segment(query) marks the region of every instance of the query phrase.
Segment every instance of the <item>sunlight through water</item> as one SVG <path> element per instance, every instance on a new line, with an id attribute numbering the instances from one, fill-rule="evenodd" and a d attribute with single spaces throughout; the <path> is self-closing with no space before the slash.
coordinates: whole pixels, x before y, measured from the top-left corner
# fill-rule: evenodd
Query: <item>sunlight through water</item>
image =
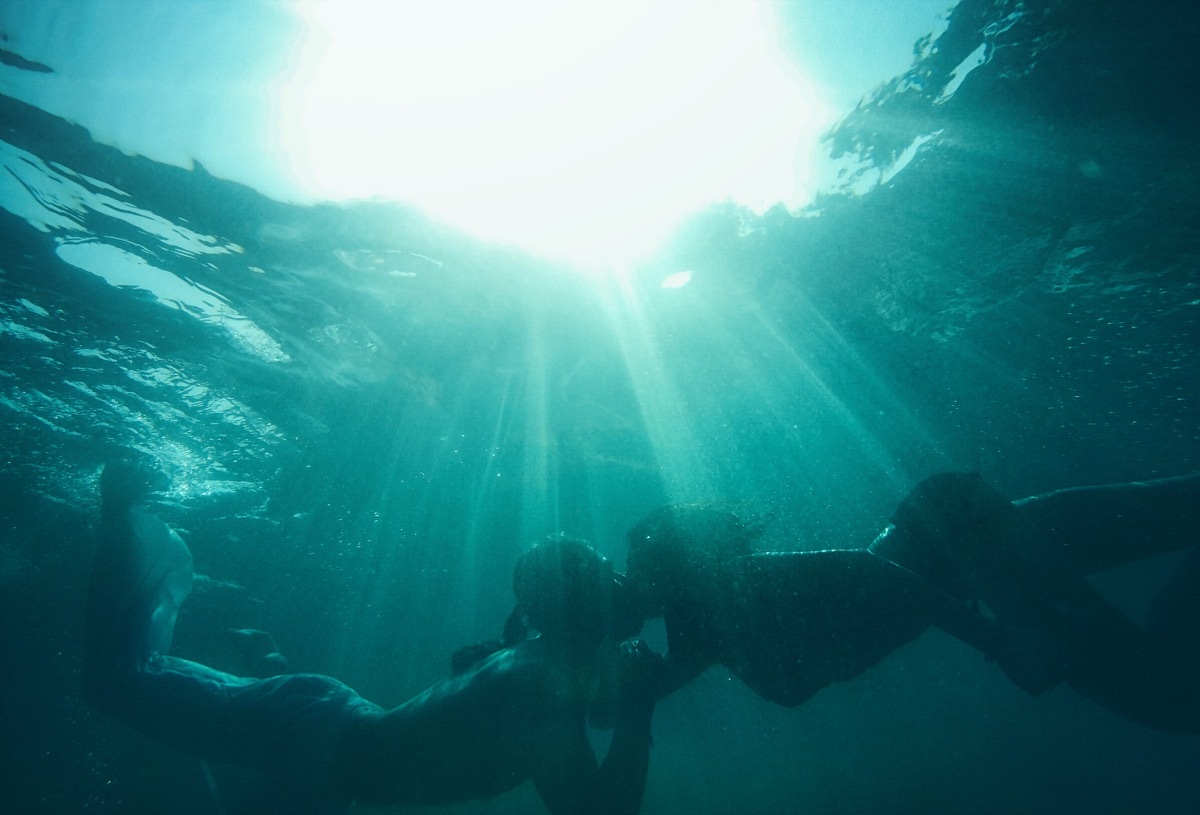
<path id="1" fill-rule="evenodd" d="M 294 175 L 314 194 L 335 199 L 380 197 L 411 202 L 464 230 L 597 271 L 643 257 L 681 219 L 713 202 L 732 200 L 760 211 L 780 202 L 793 209 L 807 204 L 808 149 L 830 117 L 810 83 L 791 68 L 776 42 L 770 9 L 761 3 L 384 3 L 337 0 L 297 4 L 310 29 L 289 86 L 284 89 L 280 124 Z"/>

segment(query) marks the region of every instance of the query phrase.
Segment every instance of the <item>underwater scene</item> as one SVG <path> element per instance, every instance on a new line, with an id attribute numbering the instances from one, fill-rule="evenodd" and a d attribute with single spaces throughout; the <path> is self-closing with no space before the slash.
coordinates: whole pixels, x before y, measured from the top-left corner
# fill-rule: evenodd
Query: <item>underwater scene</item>
<path id="1" fill-rule="evenodd" d="M 284 201 L 202 166 L 150 159 L 22 98 L 14 89 L 58 68 L 4 30 L 0 59 L 0 811 L 15 813 L 267 813 L 414 811 L 475 814 L 638 811 L 638 752 L 649 748 L 641 813 L 1200 813 L 1200 675 L 1200 561 L 1195 557 L 1200 465 L 1200 54 L 1200 13 L 1189 3 L 1118 0 L 962 0 L 946 10 L 942 29 L 912 44 L 910 64 L 841 113 L 819 143 L 826 175 L 806 206 L 757 209 L 729 201 L 700 208 L 619 274 L 579 274 L 570 263 L 457 227 L 413 205 L 382 200 Z M 457 691 L 505 674 L 504 653 L 524 654 L 558 678 L 464 715 L 341 751 L 341 724 L 271 737 L 271 756 L 303 752 L 304 769 L 247 766 L 223 745 L 204 754 L 170 693 L 146 690 L 171 665 L 211 665 L 210 690 L 233 676 L 327 675 L 385 710 L 415 697 L 454 706 Z M 520 570 L 514 590 L 543 641 L 513 635 L 514 567 L 548 535 L 585 541 L 628 578 L 615 584 L 642 603 L 631 633 L 602 613 L 607 640 L 640 637 L 619 659 L 655 672 L 662 660 L 689 670 L 654 702 L 581 722 L 600 679 L 573 659 L 592 597 L 577 586 L 548 590 L 571 608 L 540 611 Z M 1065 488 L 1132 482 L 1158 495 L 1133 516 L 1117 496 L 1068 506 L 1052 529 L 1080 559 L 1041 555 L 999 520 Z M 940 542 L 908 562 L 900 552 L 944 497 L 920 498 L 929 477 L 953 471 L 973 480 L 960 525 L 932 523 Z M 567 778 L 530 735 L 560 702 L 573 740 L 590 745 L 602 767 Z M 736 541 L 744 568 L 696 567 L 700 554 L 630 547 L 680 539 L 694 518 L 712 520 L 690 539 Z M 778 587 L 755 554 L 857 552 Z M 124 493 L 112 461 L 153 468 L 156 483 Z M 451 667 L 459 648 L 502 638 L 508 649 Z M 322 799 L 326 760 L 353 793 Z M 128 677 L 85 692 L 89 672 L 129 670 Z M 104 569 L 124 557 L 147 571 L 143 582 Z M 1109 548 L 1091 558 L 1068 528 Z M 392 763 L 430 792 L 409 795 Z"/>

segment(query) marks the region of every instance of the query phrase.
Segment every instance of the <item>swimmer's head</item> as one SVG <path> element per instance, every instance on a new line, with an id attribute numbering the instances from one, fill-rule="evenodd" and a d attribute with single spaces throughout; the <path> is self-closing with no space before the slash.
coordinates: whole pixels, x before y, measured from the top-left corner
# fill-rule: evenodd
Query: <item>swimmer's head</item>
<path id="1" fill-rule="evenodd" d="M 977 523 L 981 515 L 990 515 L 1008 503 L 1004 497 L 987 485 L 979 474 L 972 473 L 948 472 L 929 477 L 920 482 L 895 510 L 892 520 L 899 527 L 913 528 L 924 534 L 958 536 Z"/>
<path id="2" fill-rule="evenodd" d="M 564 637 L 576 641 L 598 641 L 608 638 L 620 640 L 633 636 L 642 628 L 642 618 L 638 616 L 622 581 L 610 562 L 584 541 L 558 537 L 545 540 L 524 554 L 518 562 L 514 571 L 513 587 L 518 603 L 531 627 L 550 637 Z"/>
<path id="3" fill-rule="evenodd" d="M 897 508 L 892 517 L 896 532 L 887 536 L 895 542 L 875 549 L 878 553 L 920 574 L 960 600 L 975 595 L 980 573 L 991 559 L 1002 557 L 1007 528 L 1015 518 L 1011 502 L 1002 494 L 987 484 L 979 474 L 951 472 L 932 476 L 919 483 Z"/>
<path id="4" fill-rule="evenodd" d="M 747 524 L 732 512 L 703 505 L 667 505 L 653 511 L 628 532 L 627 580 L 639 598 L 643 614 L 648 617 L 661 616 L 666 607 L 679 600 L 689 585 L 694 586 L 698 578 L 709 573 L 720 563 L 753 552 L 752 540 L 762 533 L 762 523 Z"/>

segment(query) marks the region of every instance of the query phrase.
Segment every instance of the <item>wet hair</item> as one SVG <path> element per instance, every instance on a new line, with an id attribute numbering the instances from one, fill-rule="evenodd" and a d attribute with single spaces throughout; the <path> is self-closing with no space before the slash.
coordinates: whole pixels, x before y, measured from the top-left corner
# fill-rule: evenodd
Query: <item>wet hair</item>
<path id="1" fill-rule="evenodd" d="M 529 626 L 545 634 L 602 639 L 609 621 L 615 578 L 611 564 L 585 541 L 563 537 L 547 538 L 525 553 L 519 560 L 514 570 L 513 587 L 519 610 L 523 612 Z"/>
<path id="2" fill-rule="evenodd" d="M 752 553 L 754 540 L 762 534 L 766 521 L 760 518 L 748 523 L 731 511 L 714 506 L 699 504 L 674 504 L 661 507 L 651 512 L 628 532 L 627 574 L 631 583 L 648 598 L 650 613 L 659 614 L 663 593 L 672 593 L 699 571 L 708 571 L 721 562 Z"/>

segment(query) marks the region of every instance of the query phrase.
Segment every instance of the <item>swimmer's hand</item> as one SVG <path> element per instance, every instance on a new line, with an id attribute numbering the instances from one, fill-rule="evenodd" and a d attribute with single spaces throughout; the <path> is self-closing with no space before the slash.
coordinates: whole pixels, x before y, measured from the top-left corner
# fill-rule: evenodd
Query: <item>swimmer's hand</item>
<path id="1" fill-rule="evenodd" d="M 629 716 L 649 715 L 653 710 L 666 666 L 663 657 L 651 650 L 645 642 L 638 640 L 628 640 L 621 643 L 615 665 L 615 682 L 617 690 L 617 702 L 616 707 L 618 715 Z"/>
<path id="2" fill-rule="evenodd" d="M 658 692 L 668 669 L 666 661 L 641 640 L 627 640 L 617 645 L 606 647 L 597 670 L 596 685 L 588 702 L 588 723 L 593 727 L 609 731 L 620 722 L 638 719 L 648 720 L 654 711 L 654 704 L 662 694 Z"/>
<path id="3" fill-rule="evenodd" d="M 1014 684 L 1031 695 L 1039 695 L 1055 687 L 1061 680 L 1066 667 L 1066 661 L 1060 648 L 1049 638 L 1032 630 L 1010 626 L 1001 626 L 997 645 L 988 656 L 989 661 L 994 661 Z"/>

